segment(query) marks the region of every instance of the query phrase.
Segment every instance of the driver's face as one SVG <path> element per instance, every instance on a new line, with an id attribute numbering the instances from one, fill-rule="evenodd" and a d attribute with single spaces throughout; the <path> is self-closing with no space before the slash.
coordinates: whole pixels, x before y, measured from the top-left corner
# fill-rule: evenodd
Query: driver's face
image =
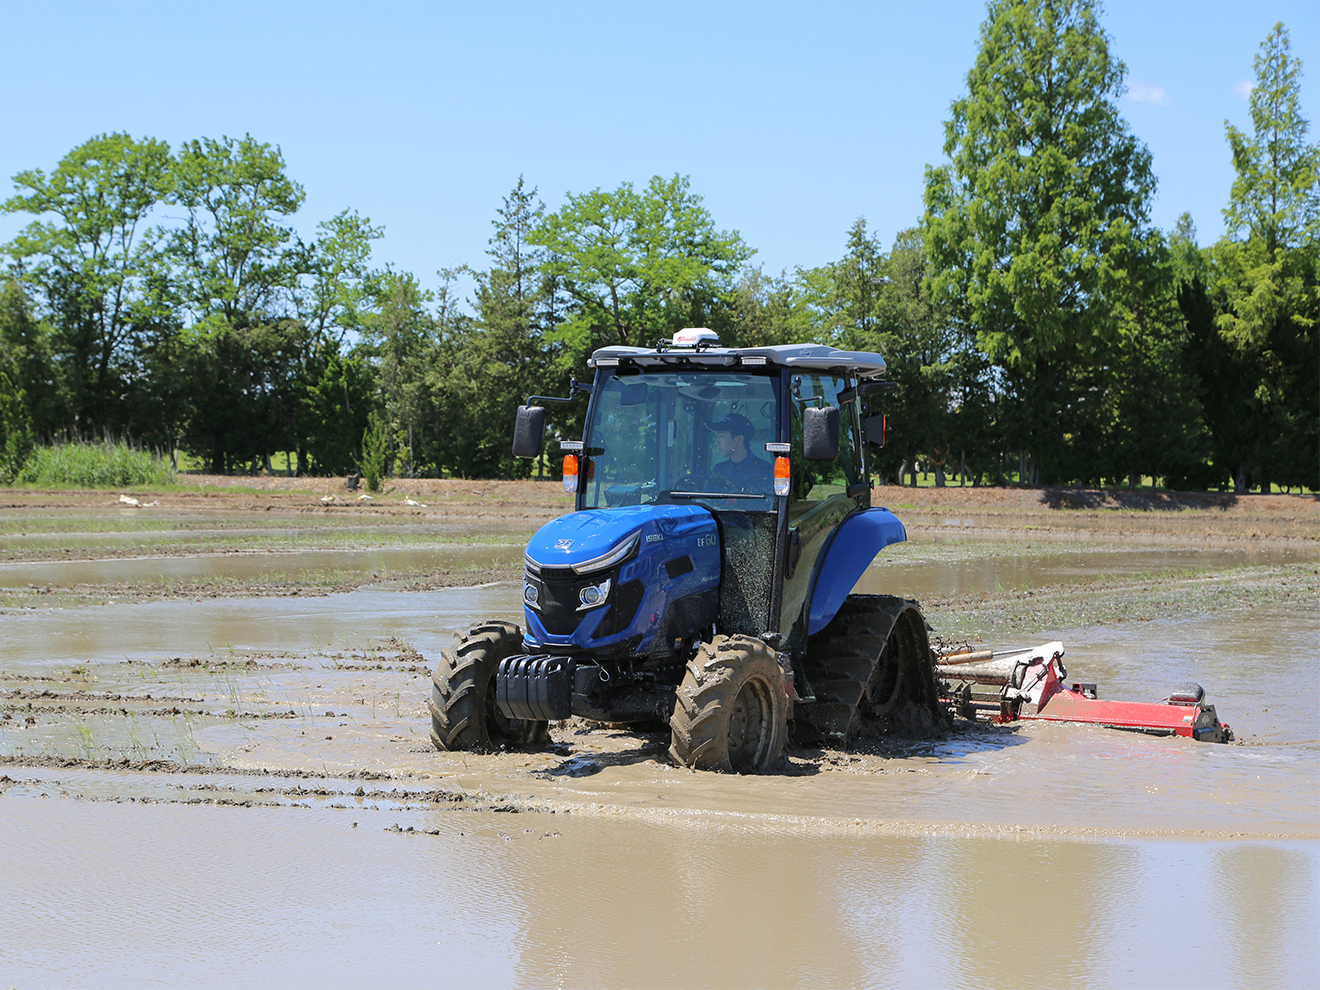
<path id="1" fill-rule="evenodd" d="M 713 433 L 713 441 L 720 455 L 724 457 L 730 457 L 734 450 L 735 443 L 731 431 L 726 430 Z"/>

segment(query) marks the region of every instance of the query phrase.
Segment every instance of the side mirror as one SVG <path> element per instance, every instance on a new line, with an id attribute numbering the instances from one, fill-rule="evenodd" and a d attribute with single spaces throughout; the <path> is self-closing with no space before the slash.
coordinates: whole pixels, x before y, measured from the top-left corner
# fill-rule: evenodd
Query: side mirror
<path id="1" fill-rule="evenodd" d="M 838 407 L 808 407 L 803 410 L 803 455 L 807 460 L 818 461 L 833 460 L 838 457 L 840 445 L 840 415 Z"/>
<path id="2" fill-rule="evenodd" d="M 869 417 L 863 422 L 863 435 L 867 441 L 880 447 L 885 446 L 887 435 L 887 416 L 883 414 L 877 414 Z"/>
<path id="3" fill-rule="evenodd" d="M 512 447 L 513 456 L 528 458 L 535 458 L 542 452 L 546 411 L 543 406 L 530 406 L 520 405 L 518 408 Z"/>

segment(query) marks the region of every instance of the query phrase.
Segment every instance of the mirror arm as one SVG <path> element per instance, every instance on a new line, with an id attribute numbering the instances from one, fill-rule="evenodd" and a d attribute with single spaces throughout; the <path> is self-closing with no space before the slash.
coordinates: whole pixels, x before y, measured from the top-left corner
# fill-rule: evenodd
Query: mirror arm
<path id="1" fill-rule="evenodd" d="M 525 405 L 530 406 L 545 402 L 567 403 L 573 401 L 578 393 L 592 394 L 593 390 L 593 384 L 578 382 L 574 376 L 570 380 L 569 396 L 565 397 L 542 396 L 538 395 L 528 396 Z"/>

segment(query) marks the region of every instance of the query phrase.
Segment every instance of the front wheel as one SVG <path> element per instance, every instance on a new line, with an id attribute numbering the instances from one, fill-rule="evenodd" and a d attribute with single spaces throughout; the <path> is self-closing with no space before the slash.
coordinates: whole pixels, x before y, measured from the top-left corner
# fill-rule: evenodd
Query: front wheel
<path id="1" fill-rule="evenodd" d="M 675 706 L 670 722 L 672 737 L 670 755 L 677 763 L 697 769 L 744 773 L 764 771 L 780 761 L 787 736 L 789 699 L 787 685 L 774 652 L 763 641 L 747 636 L 716 636 L 708 643 L 703 643 L 686 667 L 685 676 L 676 693 Z"/>
<path id="2" fill-rule="evenodd" d="M 497 707 L 495 684 L 497 670 L 502 659 L 522 653 L 523 637 L 519 626 L 506 622 L 488 622 L 456 637 L 453 647 L 441 651 L 441 659 L 433 675 L 432 693 L 428 705 L 431 716 L 431 741 L 438 750 L 487 750 L 507 746 L 526 746 L 544 744 L 548 739 L 548 722 L 511 719 L 504 716 Z"/>

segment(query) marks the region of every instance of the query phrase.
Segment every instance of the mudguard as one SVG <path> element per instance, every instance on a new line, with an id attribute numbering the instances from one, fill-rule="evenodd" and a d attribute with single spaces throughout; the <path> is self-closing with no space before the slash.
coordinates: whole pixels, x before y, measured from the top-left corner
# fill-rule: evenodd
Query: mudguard
<path id="1" fill-rule="evenodd" d="M 860 577 L 878 553 L 889 545 L 907 540 L 904 525 L 886 508 L 869 508 L 848 517 L 838 528 L 822 554 L 810 605 L 808 635 L 816 635 L 832 620 Z"/>

